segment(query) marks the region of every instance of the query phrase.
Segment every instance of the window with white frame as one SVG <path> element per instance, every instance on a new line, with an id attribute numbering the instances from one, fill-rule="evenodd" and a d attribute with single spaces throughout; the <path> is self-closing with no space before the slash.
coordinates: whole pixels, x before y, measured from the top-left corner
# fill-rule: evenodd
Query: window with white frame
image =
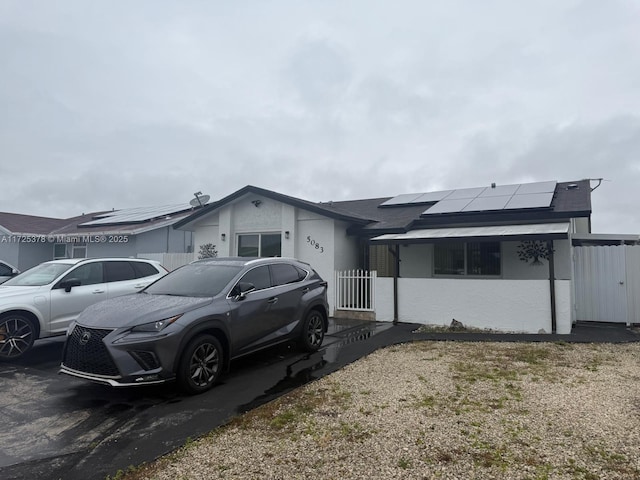
<path id="1" fill-rule="evenodd" d="M 274 233 L 261 233 L 259 234 L 238 234 L 237 251 L 238 256 L 243 257 L 272 257 L 281 256 L 281 233 Z"/>
<path id="2" fill-rule="evenodd" d="M 66 258 L 66 244 L 62 243 L 56 243 L 58 244 L 54 244 L 54 253 L 53 258 L 56 259 L 62 259 Z"/>
<path id="3" fill-rule="evenodd" d="M 72 244 L 72 258 L 86 258 L 87 256 L 87 247 L 85 242 L 77 242 Z"/>
<path id="4" fill-rule="evenodd" d="M 493 276 L 499 276 L 501 273 L 501 253 L 500 242 L 452 242 L 448 243 L 438 243 L 434 244 L 434 275 L 444 275 Z"/>

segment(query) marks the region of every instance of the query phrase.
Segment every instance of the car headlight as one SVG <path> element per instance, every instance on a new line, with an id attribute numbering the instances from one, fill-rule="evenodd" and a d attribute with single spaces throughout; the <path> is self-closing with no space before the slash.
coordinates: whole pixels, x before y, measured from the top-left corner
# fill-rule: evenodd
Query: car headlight
<path id="1" fill-rule="evenodd" d="M 161 331 L 179 319 L 183 315 L 181 314 L 169 318 L 136 326 L 131 329 L 131 332 L 149 332 L 156 333 Z"/>

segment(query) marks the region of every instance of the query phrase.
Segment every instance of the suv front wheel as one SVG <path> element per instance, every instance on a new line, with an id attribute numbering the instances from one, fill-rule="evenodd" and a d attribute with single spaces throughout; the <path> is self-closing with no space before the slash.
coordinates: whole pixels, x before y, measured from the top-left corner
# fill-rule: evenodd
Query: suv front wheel
<path id="1" fill-rule="evenodd" d="M 212 335 L 206 334 L 195 337 L 187 346 L 184 351 L 178 367 L 177 376 L 178 383 L 182 390 L 189 394 L 198 394 L 210 389 L 217 381 L 221 373 L 223 366 L 223 349 L 218 339 Z"/>
<path id="2" fill-rule="evenodd" d="M 30 350 L 34 342 L 36 335 L 36 330 L 32 321 L 23 315 L 10 313 L 0 318 L 0 360 L 14 360 L 23 356 L 26 352 Z"/>

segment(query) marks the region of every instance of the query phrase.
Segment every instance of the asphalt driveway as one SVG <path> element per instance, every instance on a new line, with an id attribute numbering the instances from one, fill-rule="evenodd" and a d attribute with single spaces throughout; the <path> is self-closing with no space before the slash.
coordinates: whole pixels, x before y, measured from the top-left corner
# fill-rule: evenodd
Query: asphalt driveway
<path id="1" fill-rule="evenodd" d="M 222 378 L 222 383 L 207 393 L 191 397 L 180 394 L 170 385 L 124 389 L 114 389 L 58 374 L 63 342 L 61 338 L 39 342 L 27 358 L 13 364 L 0 364 L 0 413 L 3 419 L 0 435 L 0 477 L 4 480 L 23 479 L 58 480 L 102 479 L 130 466 L 150 461 L 217 427 L 236 415 L 268 401 L 314 379 L 332 372 L 377 348 L 369 344 L 371 338 L 392 325 L 369 322 L 341 321 L 333 323 L 321 350 L 311 355 L 302 353 L 292 345 L 284 345 L 233 362 L 231 372 Z"/>

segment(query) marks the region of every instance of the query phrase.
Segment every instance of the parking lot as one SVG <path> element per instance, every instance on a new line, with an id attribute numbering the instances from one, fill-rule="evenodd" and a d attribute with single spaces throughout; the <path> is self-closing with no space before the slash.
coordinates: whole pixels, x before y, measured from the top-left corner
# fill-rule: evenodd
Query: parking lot
<path id="1" fill-rule="evenodd" d="M 124 389 L 114 389 L 57 374 L 64 342 L 62 337 L 38 342 L 32 352 L 22 360 L 12 363 L 0 364 L 0 409 L 3 419 L 3 427 L 0 433 L 0 477 L 5 480 L 37 478 L 41 480 L 103 478 L 129 466 L 149 461 L 222 424 L 234 416 L 266 402 L 314 379 L 332 372 L 372 350 L 366 346 L 375 334 L 390 328 L 390 324 L 346 320 L 332 323 L 322 349 L 314 354 L 303 354 L 294 345 L 286 344 L 233 362 L 231 370 L 214 389 L 201 395 L 191 397 L 180 394 L 170 385 Z"/>

